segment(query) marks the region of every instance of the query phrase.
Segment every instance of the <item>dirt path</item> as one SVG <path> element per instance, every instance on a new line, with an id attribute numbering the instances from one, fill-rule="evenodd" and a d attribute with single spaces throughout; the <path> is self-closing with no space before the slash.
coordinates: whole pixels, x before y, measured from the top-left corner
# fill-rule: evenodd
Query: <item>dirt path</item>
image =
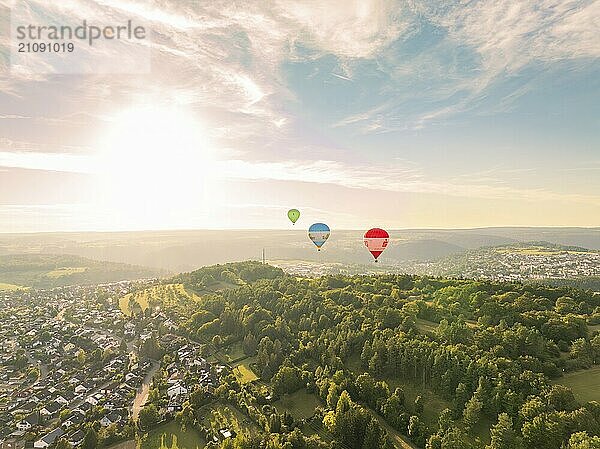
<path id="1" fill-rule="evenodd" d="M 139 413 L 145 404 L 147 400 L 151 383 L 154 376 L 160 366 L 159 362 L 154 362 L 153 366 L 145 377 L 142 386 L 138 390 L 133 402 L 132 411 L 132 417 L 135 422 L 139 415 Z"/>

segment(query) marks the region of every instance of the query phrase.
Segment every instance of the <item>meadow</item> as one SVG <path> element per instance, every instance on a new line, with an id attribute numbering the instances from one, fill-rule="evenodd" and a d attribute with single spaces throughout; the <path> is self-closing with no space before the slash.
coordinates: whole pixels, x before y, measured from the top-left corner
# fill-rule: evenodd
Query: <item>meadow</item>
<path id="1" fill-rule="evenodd" d="M 290 394 L 286 394 L 273 404 L 280 414 L 286 411 L 291 414 L 294 418 L 299 420 L 308 418 L 314 415 L 316 407 L 322 406 L 320 400 L 313 394 L 309 393 L 305 390 L 300 390 Z"/>
<path id="2" fill-rule="evenodd" d="M 138 449 L 201 449 L 205 447 L 206 443 L 199 433 L 191 429 L 183 430 L 177 422 L 171 422 L 153 430 L 147 434 L 143 436 L 138 446 Z"/>
<path id="3" fill-rule="evenodd" d="M 569 373 L 560 379 L 554 382 L 571 388 L 576 398 L 583 403 L 589 401 L 600 401 L 600 366 L 597 366 L 590 369 Z"/>
<path id="4" fill-rule="evenodd" d="M 0 291 L 14 291 L 22 289 L 23 287 L 17 285 L 5 283 L 1 283 L 0 281 Z"/>
<path id="5" fill-rule="evenodd" d="M 171 284 L 160 284 L 127 294 L 119 299 L 119 306 L 121 310 L 125 315 L 130 316 L 131 312 L 129 305 L 131 299 L 134 299 L 144 312 L 152 303 L 163 304 L 167 301 L 176 301 L 181 298 L 186 299 L 197 299 L 196 295 L 187 291 L 181 283 L 173 283 Z"/>
<path id="6" fill-rule="evenodd" d="M 238 365 L 233 369 L 233 373 L 241 384 L 247 384 L 258 380 L 258 376 L 254 373 L 250 367 L 243 363 Z"/>

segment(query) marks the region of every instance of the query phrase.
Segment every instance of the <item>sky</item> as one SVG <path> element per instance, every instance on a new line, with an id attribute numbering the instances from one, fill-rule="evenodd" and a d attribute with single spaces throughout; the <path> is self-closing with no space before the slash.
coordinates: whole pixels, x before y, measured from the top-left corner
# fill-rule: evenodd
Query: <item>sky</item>
<path id="1" fill-rule="evenodd" d="M 289 228 L 286 211 L 296 207 L 302 212 L 298 227 L 322 220 L 334 228 L 457 228 L 495 226 L 600 226 L 600 11 L 599 1 L 427 0 L 234 1 L 66 0 L 60 2 L 0 0 L 0 232 L 233 228 Z M 44 55 L 10 55 L 16 46 L 10 23 L 78 23 L 83 20 L 104 25 L 129 20 L 143 24 L 149 33 L 145 42 L 108 48 L 78 42 L 76 52 L 54 60 Z"/>

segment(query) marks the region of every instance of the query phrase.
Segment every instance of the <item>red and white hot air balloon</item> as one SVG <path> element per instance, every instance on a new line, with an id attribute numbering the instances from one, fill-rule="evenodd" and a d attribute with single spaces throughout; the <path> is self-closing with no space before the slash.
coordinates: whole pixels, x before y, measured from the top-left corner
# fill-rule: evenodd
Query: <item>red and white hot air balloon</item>
<path id="1" fill-rule="evenodd" d="M 378 228 L 374 228 L 367 231 L 364 235 L 364 243 L 367 248 L 373 256 L 376 263 L 378 258 L 388 245 L 389 241 L 389 236 L 388 232 L 382 229 Z"/>

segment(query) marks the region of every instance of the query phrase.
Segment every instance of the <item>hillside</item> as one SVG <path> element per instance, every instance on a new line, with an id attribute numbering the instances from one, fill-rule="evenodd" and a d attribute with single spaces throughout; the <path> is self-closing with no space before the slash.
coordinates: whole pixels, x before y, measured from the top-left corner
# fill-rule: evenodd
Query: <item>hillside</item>
<path id="1" fill-rule="evenodd" d="M 370 264 L 373 260 L 362 244 L 363 230 L 332 230 L 331 236 L 321 252 L 317 252 L 307 237 L 305 227 L 299 224 L 292 230 L 207 230 L 97 233 L 63 233 L 0 235 L 0 254 L 71 254 L 96 260 L 118 262 L 164 269 L 174 272 L 190 271 L 199 266 L 253 259 L 258 260 L 265 248 L 267 260 L 299 260 L 313 262 L 356 264 Z M 429 261 L 474 249 L 538 240 L 542 240 L 557 244 L 580 246 L 593 249 L 600 249 L 600 228 L 482 228 L 481 229 L 431 230 L 410 229 L 398 230 L 389 229 L 392 240 L 388 249 L 381 257 L 382 264 L 390 265 Z"/>
<path id="2" fill-rule="evenodd" d="M 364 448 L 437 447 L 483 449 L 490 441 L 492 430 L 506 439 L 498 447 L 559 449 L 575 432 L 600 435 L 600 412 L 591 393 L 600 388 L 597 366 L 600 362 L 600 336 L 598 332 L 600 297 L 588 291 L 534 285 L 385 274 L 370 276 L 327 276 L 308 279 L 284 274 L 280 269 L 257 263 L 247 262 L 203 268 L 168 280 L 171 285 L 184 285 L 187 292 L 156 305 L 178 326 L 180 334 L 200 343 L 209 359 L 228 365 L 232 372 L 224 379 L 210 408 L 226 405 L 236 415 L 234 427 L 260 441 L 277 440 L 269 448 L 292 447 L 283 442 L 302 441 L 297 447 L 349 447 Z M 200 401 L 182 412 L 181 420 L 201 430 L 205 422 L 197 420 L 206 404 Z M 240 435 L 233 447 L 250 447 Z M 443 443 L 451 434 L 453 444 Z M 218 283 L 222 288 L 206 289 Z"/>
<path id="3" fill-rule="evenodd" d="M 65 255 L 45 255 L 26 254 L 22 255 L 6 255 L 0 256 L 0 284 L 24 287 L 49 288 L 71 285 L 82 285 L 115 282 L 122 280 L 131 280 L 154 277 L 165 275 L 165 271 L 143 267 L 111 262 L 102 262 L 77 256 Z"/>

